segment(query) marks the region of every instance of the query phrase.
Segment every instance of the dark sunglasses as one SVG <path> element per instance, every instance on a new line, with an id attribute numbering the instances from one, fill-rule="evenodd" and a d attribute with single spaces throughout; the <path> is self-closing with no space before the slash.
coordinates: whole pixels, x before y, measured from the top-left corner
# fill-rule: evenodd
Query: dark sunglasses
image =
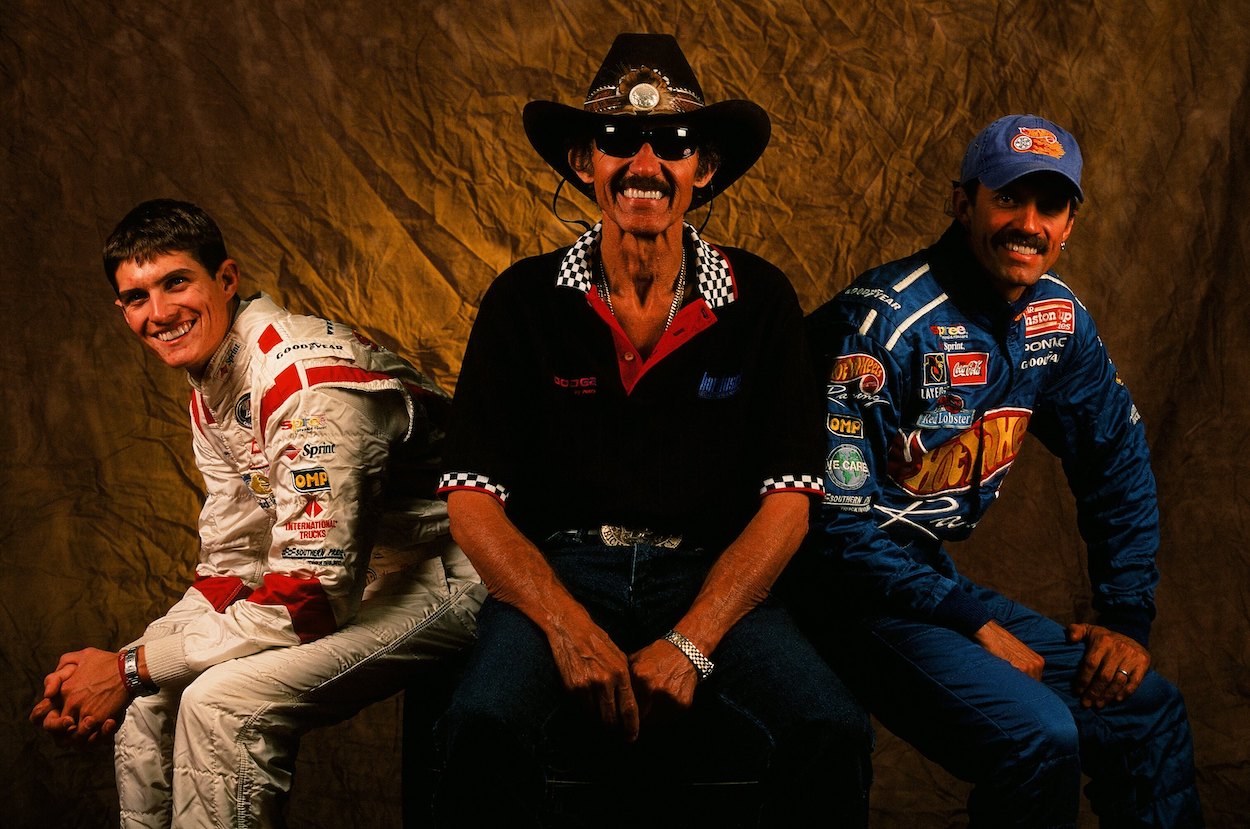
<path id="1" fill-rule="evenodd" d="M 688 125 L 664 124 L 644 127 L 627 121 L 634 119 L 620 118 L 624 123 L 605 123 L 600 126 L 594 137 L 597 148 L 608 155 L 620 158 L 631 158 L 639 152 L 644 144 L 649 144 L 657 157 L 669 161 L 678 161 L 691 157 L 699 147 L 695 130 Z"/>

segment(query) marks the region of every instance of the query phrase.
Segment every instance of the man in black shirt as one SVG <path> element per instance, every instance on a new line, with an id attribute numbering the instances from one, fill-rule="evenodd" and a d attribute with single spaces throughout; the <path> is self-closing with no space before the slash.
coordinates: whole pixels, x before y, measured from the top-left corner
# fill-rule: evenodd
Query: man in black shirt
<path id="1" fill-rule="evenodd" d="M 768 143 L 769 118 L 757 104 L 739 100 L 707 105 L 692 71 L 671 35 L 621 35 L 616 39 L 580 110 L 545 100 L 531 102 L 523 113 L 527 134 L 542 157 L 597 206 L 603 219 L 569 248 L 519 262 L 498 278 L 484 297 L 470 339 L 455 397 L 452 441 L 440 490 L 447 494 L 453 534 L 492 591 L 479 619 L 479 643 L 440 730 L 448 752 L 438 804 L 451 820 L 515 826 L 538 819 L 544 725 L 571 694 L 628 743 L 651 733 L 653 722 L 693 707 L 721 707 L 758 732 L 767 747 L 764 823 L 793 826 L 815 811 L 842 825 L 866 825 L 870 731 L 866 717 L 768 593 L 806 531 L 810 500 L 821 495 L 821 436 L 802 356 L 801 313 L 792 287 L 778 269 L 749 252 L 710 245 L 683 218 L 748 170 Z M 481 780 L 490 780 L 492 796 L 463 809 Z"/>

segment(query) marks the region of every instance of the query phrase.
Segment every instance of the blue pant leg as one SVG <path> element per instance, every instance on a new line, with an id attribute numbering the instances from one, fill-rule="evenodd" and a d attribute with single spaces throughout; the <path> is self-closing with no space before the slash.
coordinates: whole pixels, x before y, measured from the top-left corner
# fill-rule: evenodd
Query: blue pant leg
<path id="1" fill-rule="evenodd" d="M 1195 780 L 1192 741 L 1185 704 L 1178 689 L 1154 671 L 1149 672 L 1135 693 L 1123 702 L 1111 703 L 1101 709 L 1083 707 L 1072 686 L 1085 652 L 1085 644 L 1067 642 L 1063 626 L 981 587 L 977 589 L 1001 623 L 1046 660 L 1043 680 L 1070 709 L 1079 732 L 1082 769 L 1092 780 L 1085 791 L 1103 827 L 1163 827 L 1181 829 L 1204 826 Z"/>
<path id="2" fill-rule="evenodd" d="M 695 705 L 720 703 L 762 731 L 769 749 L 761 826 L 794 826 L 865 827 L 868 819 L 868 792 L 871 781 L 872 732 L 868 716 L 844 685 L 801 634 L 787 611 L 778 604 L 767 602 L 755 608 L 729 630 L 714 653 L 715 671 L 696 693 Z"/>
<path id="3" fill-rule="evenodd" d="M 436 738 L 444 749 L 444 767 L 435 797 L 436 825 L 450 827 L 538 826 L 545 792 L 545 777 L 537 753 L 542 727 L 566 695 L 546 637 L 532 621 L 511 606 L 488 597 L 478 616 L 478 639 L 450 705 L 436 725 Z"/>
<path id="4" fill-rule="evenodd" d="M 849 637 L 838 667 L 885 726 L 956 776 L 976 784 L 968 805 L 972 827 L 1074 827 L 1079 807 L 1080 773 L 1077 728 L 1067 706 L 1045 684 L 1035 681 L 959 633 L 943 627 L 892 617 L 868 619 L 858 633 Z"/>

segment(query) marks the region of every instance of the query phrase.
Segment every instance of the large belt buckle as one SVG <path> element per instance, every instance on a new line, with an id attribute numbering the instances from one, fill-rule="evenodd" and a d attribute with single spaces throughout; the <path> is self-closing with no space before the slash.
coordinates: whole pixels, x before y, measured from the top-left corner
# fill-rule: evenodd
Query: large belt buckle
<path id="1" fill-rule="evenodd" d="M 600 537 L 603 543 L 608 546 L 632 546 L 636 544 L 645 544 L 651 546 L 669 549 L 676 549 L 680 544 L 682 539 L 681 535 L 664 534 L 645 529 L 635 529 L 614 525 L 601 525 L 599 532 Z"/>

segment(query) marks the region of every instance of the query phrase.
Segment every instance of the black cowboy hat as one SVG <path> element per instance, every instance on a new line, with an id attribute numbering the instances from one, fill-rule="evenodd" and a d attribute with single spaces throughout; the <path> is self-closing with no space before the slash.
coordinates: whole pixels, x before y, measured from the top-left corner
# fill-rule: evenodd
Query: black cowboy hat
<path id="1" fill-rule="evenodd" d="M 594 201 L 593 187 L 583 182 L 569 165 L 568 150 L 588 140 L 607 119 L 628 116 L 644 117 L 658 125 L 667 122 L 688 125 L 695 130 L 701 144 L 713 146 L 720 161 L 708 186 L 694 190 L 692 210 L 727 188 L 753 165 L 768 144 L 771 128 L 768 116 L 760 106 L 747 100 L 730 100 L 706 105 L 701 88 L 673 35 L 624 33 L 617 36 L 591 84 L 581 109 L 546 100 L 530 101 L 523 110 L 523 122 L 528 139 L 544 160 L 583 195 Z"/>

